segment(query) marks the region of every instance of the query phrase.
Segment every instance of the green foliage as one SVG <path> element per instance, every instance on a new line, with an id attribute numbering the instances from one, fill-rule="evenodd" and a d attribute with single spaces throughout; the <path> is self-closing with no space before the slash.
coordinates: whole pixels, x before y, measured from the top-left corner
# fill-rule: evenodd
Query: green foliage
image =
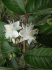
<path id="1" fill-rule="evenodd" d="M 52 25 L 51 25 L 45 24 L 47 25 L 40 25 L 33 27 L 36 28 L 34 27 L 39 28 L 39 34 L 43 34 L 42 33 L 47 35 L 52 34 Z"/>
<path id="2" fill-rule="evenodd" d="M 42 44 L 48 47 L 51 47 L 52 49 L 52 34 L 47 35 L 43 34 L 38 34 L 38 36 L 37 41 Z"/>
<path id="3" fill-rule="evenodd" d="M 6 41 L 5 36 L 5 26 L 4 28 L 5 23 L 4 22 L 0 22 L 0 41 Z"/>
<path id="4" fill-rule="evenodd" d="M 15 59 L 16 58 L 11 58 L 10 63 L 11 61 L 11 66 L 14 68 L 18 68 L 18 65 Z"/>
<path id="5" fill-rule="evenodd" d="M 38 49 L 35 49 L 27 52 L 24 58 L 27 63 L 37 68 L 50 69 L 52 69 L 52 49 L 51 48 L 45 49 L 47 48 L 42 48 Z"/>
<path id="6" fill-rule="evenodd" d="M 3 7 L 1 14 L 1 21 L 3 21 L 7 23 L 8 23 L 8 20 L 14 21 L 12 20 L 18 21 L 16 20 L 20 18 L 17 16 L 16 17 L 17 13 L 16 15 L 15 13 L 4 6 Z"/>
<path id="7" fill-rule="evenodd" d="M 36 25 L 40 25 L 38 24 L 44 25 L 45 24 L 47 19 L 52 16 L 50 15 L 42 15 L 38 17 L 37 20 L 37 21 Z"/>
<path id="8" fill-rule="evenodd" d="M 45 10 L 45 12 L 47 11 L 44 9 L 48 9 L 48 8 L 50 9 L 48 10 L 49 12 L 50 13 L 52 12 L 50 11 L 49 10 L 50 10 L 51 10 L 52 6 L 52 1 L 50 0 L 45 0 L 47 1 L 41 0 L 37 0 L 39 1 L 33 0 L 28 0 L 25 7 L 24 8 L 23 0 L 15 0 L 11 1 L 13 0 L 7 0 L 9 1 L 5 0 L 6 1 L 2 0 L 2 1 L 5 5 L 7 7 L 14 12 L 21 15 L 25 14 L 27 11 L 27 13 L 31 13 L 40 12 L 40 11 Z M 25 12 L 25 10 L 26 10 L 26 11 Z M 43 12 L 44 14 L 44 11 Z"/>
<path id="9" fill-rule="evenodd" d="M 7 59 L 2 59 L 0 62 L 0 66 L 4 64 L 6 60 Z"/>
<path id="10" fill-rule="evenodd" d="M 8 58 L 11 52 L 12 53 L 16 51 L 16 49 L 14 47 L 10 46 L 8 42 L 2 42 L 1 46 L 1 50 L 4 56 Z"/>
<path id="11" fill-rule="evenodd" d="M 19 70 L 52 70 L 52 69 L 43 69 L 39 68 L 37 69 L 33 67 L 31 68 L 19 68 Z"/>
<path id="12" fill-rule="evenodd" d="M 31 23 L 33 23 L 35 25 L 40 25 L 41 23 L 41 25 L 45 24 L 47 19 L 51 17 L 51 15 L 41 15 L 41 13 L 36 13 L 38 14 L 34 14 L 28 17 L 28 24 Z M 25 21 L 25 16 L 21 16 L 21 20 Z"/>
<path id="13" fill-rule="evenodd" d="M 52 47 L 52 25 L 40 25 L 35 27 L 39 28 L 39 32 L 38 36 L 37 41 L 42 44 L 47 46 Z"/>
<path id="14" fill-rule="evenodd" d="M 20 57 L 20 61 L 19 59 L 20 66 L 24 67 L 24 57 L 23 55 Z"/>
<path id="15" fill-rule="evenodd" d="M 29 70 L 52 70 L 52 69 L 40 69 L 30 68 L 26 69 Z"/>
<path id="16" fill-rule="evenodd" d="M 25 14 L 25 10 L 23 2 L 23 0 L 7 0 L 9 1 L 5 0 L 6 1 L 3 0 L 2 1 L 5 5 L 7 7 L 11 10 L 18 14 L 23 15 L 21 14 Z"/>
<path id="17" fill-rule="evenodd" d="M 34 16 L 29 16 L 28 19 L 28 23 L 32 23 L 30 22 L 35 21 L 36 17 Z M 24 22 L 25 20 L 25 16 L 21 16 L 21 18 Z"/>
<path id="18" fill-rule="evenodd" d="M 51 9 L 49 10 L 45 10 L 35 13 L 35 15 L 47 15 L 52 14 L 52 10 Z"/>
<path id="19" fill-rule="evenodd" d="M 52 17 L 48 19 L 47 18 L 47 23 L 50 25 L 52 25 Z"/>
<path id="20" fill-rule="evenodd" d="M 5 6 L 4 5 L 1 0 L 0 3 L 0 21 L 8 23 L 8 20 L 14 21 L 12 20 L 16 21 L 19 20 L 19 15 L 10 10 Z"/>
<path id="21" fill-rule="evenodd" d="M 27 4 L 26 5 L 26 12 L 29 13 L 33 13 L 41 11 L 39 10 L 49 9 L 47 8 L 52 8 L 52 1 L 50 0 L 28 0 Z"/>
<path id="22" fill-rule="evenodd" d="M 18 56 L 14 53 L 12 53 L 13 57 L 16 58 Z"/>
<path id="23" fill-rule="evenodd" d="M 12 68 L 0 67 L 0 70 L 15 70 Z"/>

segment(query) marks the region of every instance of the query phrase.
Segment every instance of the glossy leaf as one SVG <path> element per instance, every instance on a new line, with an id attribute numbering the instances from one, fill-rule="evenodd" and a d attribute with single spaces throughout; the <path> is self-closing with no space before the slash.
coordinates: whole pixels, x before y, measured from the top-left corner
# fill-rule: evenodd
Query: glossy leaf
<path id="1" fill-rule="evenodd" d="M 37 39 L 38 42 L 46 46 L 52 47 L 52 25 L 38 25 L 40 26 L 36 26 L 36 28 L 39 28 L 39 34 L 36 36 L 38 36 Z"/>
<path id="2" fill-rule="evenodd" d="M 38 15 L 33 17 L 36 18 L 33 22 L 33 23 L 36 27 L 37 24 L 37 26 L 41 24 L 42 25 L 46 24 L 47 19 L 51 17 L 51 15 L 40 15 L 36 14 Z"/>
<path id="3" fill-rule="evenodd" d="M 33 13 L 38 12 L 45 9 L 52 8 L 52 0 L 28 0 L 27 4 L 26 5 L 26 12 L 29 13 Z"/>
<path id="4" fill-rule="evenodd" d="M 16 50 L 16 49 L 8 44 L 8 42 L 2 42 L 1 47 L 1 52 L 2 52 L 4 56 L 8 58 L 10 53 L 17 51 Z"/>
<path id="5" fill-rule="evenodd" d="M 46 20 L 50 17 L 52 16 L 50 15 L 48 15 L 44 17 L 42 15 L 42 18 L 38 21 L 37 21 L 36 25 L 41 24 L 45 22 L 46 22 Z M 38 18 L 39 18 L 39 17 L 38 16 Z"/>
<path id="6" fill-rule="evenodd" d="M 34 67 L 39 68 L 48 69 L 52 69 L 52 49 L 50 48 L 41 48 L 39 49 L 35 49 L 27 52 L 24 58 L 26 62 Z"/>
<path id="7" fill-rule="evenodd" d="M 35 15 L 48 15 L 52 14 L 52 10 L 45 10 L 35 13 Z"/>
<path id="8" fill-rule="evenodd" d="M 35 27 L 38 28 L 39 28 L 39 34 L 43 34 L 42 33 L 47 35 L 52 34 L 52 25 L 44 24 L 46 25 L 38 25 L 34 27 L 35 29 Z"/>
<path id="9" fill-rule="evenodd" d="M 16 13 L 21 15 L 25 14 L 25 10 L 23 2 L 23 0 L 4 0 L 6 1 L 3 0 L 2 1 L 6 7 L 10 9 L 12 11 Z"/>
<path id="10" fill-rule="evenodd" d="M 47 35 L 43 34 L 38 34 L 38 38 L 36 40 L 40 43 L 48 47 L 51 47 L 52 49 L 52 34 Z"/>

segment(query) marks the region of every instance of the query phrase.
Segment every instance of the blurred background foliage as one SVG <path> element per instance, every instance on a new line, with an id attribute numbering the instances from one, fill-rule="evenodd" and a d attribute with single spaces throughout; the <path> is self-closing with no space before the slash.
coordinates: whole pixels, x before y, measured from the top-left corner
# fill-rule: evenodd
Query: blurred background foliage
<path id="1" fill-rule="evenodd" d="M 2 21 L 8 23 L 8 20 L 12 20 L 11 21 L 15 20 L 15 21 L 19 20 L 19 18 L 20 16 L 14 13 L 10 10 L 4 6 L 4 5 L 1 1 L 1 0 L 0 1 L 0 21 Z"/>

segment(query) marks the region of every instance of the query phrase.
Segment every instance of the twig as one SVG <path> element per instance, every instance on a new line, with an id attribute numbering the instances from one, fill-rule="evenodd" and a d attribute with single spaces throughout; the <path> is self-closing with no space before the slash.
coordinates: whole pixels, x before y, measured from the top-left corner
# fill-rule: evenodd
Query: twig
<path id="1" fill-rule="evenodd" d="M 23 44 L 23 53 L 27 52 L 26 51 L 26 41 L 24 41 Z M 26 12 L 25 17 L 25 26 L 26 26 L 28 19 L 28 14 Z M 24 60 L 24 67 L 26 67 L 26 62 Z"/>

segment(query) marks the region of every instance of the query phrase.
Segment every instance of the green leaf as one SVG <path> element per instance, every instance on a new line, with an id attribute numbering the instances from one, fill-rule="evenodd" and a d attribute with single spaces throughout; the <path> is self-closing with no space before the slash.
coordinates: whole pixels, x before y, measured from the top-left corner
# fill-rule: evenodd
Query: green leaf
<path id="1" fill-rule="evenodd" d="M 26 62 L 34 67 L 39 68 L 48 69 L 52 69 L 52 48 L 39 48 L 41 49 L 36 49 L 26 52 L 26 56 L 25 54 L 24 58 Z"/>
<path id="2" fill-rule="evenodd" d="M 17 45 L 10 42 L 8 42 L 9 45 L 14 47 L 15 50 L 15 53 L 21 53 L 21 48 L 20 47 L 16 47 L 14 46 L 18 46 Z"/>
<path id="3" fill-rule="evenodd" d="M 16 69 L 12 68 L 0 67 L 0 70 L 14 70 Z"/>
<path id="4" fill-rule="evenodd" d="M 2 1 L 7 8 L 16 13 L 21 15 L 25 14 L 25 10 L 23 2 L 23 0 L 4 0 L 6 1 L 3 0 Z"/>
<path id="5" fill-rule="evenodd" d="M 47 20 L 51 15 L 49 15 L 44 17 L 42 16 L 41 20 L 38 21 L 36 25 L 41 24 Z"/>
<path id="6" fill-rule="evenodd" d="M 52 10 L 45 10 L 35 13 L 35 15 L 48 15 L 52 14 Z"/>
<path id="7" fill-rule="evenodd" d="M 11 66 L 14 68 L 18 68 L 18 65 L 16 60 L 14 59 L 16 58 L 11 58 L 10 63 L 11 61 Z"/>
<path id="8" fill-rule="evenodd" d="M 52 25 L 44 24 L 46 25 L 38 25 L 33 27 L 35 28 L 39 28 L 39 34 L 43 34 L 42 33 L 47 35 L 52 34 Z"/>
<path id="9" fill-rule="evenodd" d="M 52 49 L 52 34 L 47 35 L 43 34 L 38 34 L 38 36 L 37 41 L 42 44 L 48 47 L 51 47 Z"/>
<path id="10" fill-rule="evenodd" d="M 0 62 L 0 66 L 5 63 L 6 59 L 2 59 Z"/>
<path id="11" fill-rule="evenodd" d="M 26 69 L 29 70 L 52 70 L 52 69 L 40 69 L 30 68 Z"/>
<path id="12" fill-rule="evenodd" d="M 12 53 L 16 51 L 16 49 L 14 47 L 10 46 L 8 42 L 2 42 L 1 47 L 1 52 L 2 52 L 4 56 L 8 58 L 10 53 Z"/>
<path id="13" fill-rule="evenodd" d="M 5 39 L 5 27 L 3 26 L 7 23 L 1 22 L 0 23 L 0 41 L 7 41 L 7 39 Z"/>
<path id="14" fill-rule="evenodd" d="M 39 28 L 39 32 L 37 40 L 38 42 L 48 47 L 48 46 L 51 47 L 52 47 L 52 25 L 38 25 L 40 26 L 36 26 L 36 28 Z"/>
<path id="15" fill-rule="evenodd" d="M 28 0 L 27 4 L 26 5 L 26 12 L 29 13 L 33 13 L 38 12 L 45 9 L 52 8 L 52 1 L 50 0 Z"/>
<path id="16" fill-rule="evenodd" d="M 52 16 L 50 15 L 44 15 L 46 14 L 42 15 L 40 15 L 36 14 L 39 16 L 34 16 L 35 19 L 33 21 L 34 25 L 41 25 L 39 24 L 43 25 L 46 24 L 46 20 Z"/>

